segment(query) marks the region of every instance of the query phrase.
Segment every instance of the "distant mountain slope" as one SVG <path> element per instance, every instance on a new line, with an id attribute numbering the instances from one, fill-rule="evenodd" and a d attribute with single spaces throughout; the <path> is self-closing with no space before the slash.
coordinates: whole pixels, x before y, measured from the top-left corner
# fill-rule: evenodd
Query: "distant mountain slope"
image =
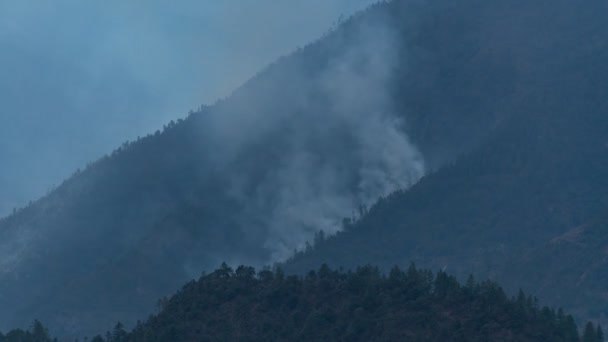
<path id="1" fill-rule="evenodd" d="M 608 248 L 608 219 L 604 215 L 587 223 L 576 227 L 548 241 L 543 245 L 524 254 L 516 266 L 521 274 L 522 284 L 550 298 L 576 310 L 576 314 L 580 317 L 590 317 L 599 320 L 602 324 L 606 325 L 608 314 L 606 307 L 608 276 L 608 259 L 606 255 Z"/>
<path id="2" fill-rule="evenodd" d="M 314 43 L 278 60 L 226 99 L 156 133 L 125 146 L 68 179 L 51 194 L 0 222 L 0 329 L 24 326 L 36 318 L 67 333 L 99 332 L 119 320 L 128 324 L 152 311 L 155 300 L 223 261 L 259 265 L 284 259 L 322 229 L 331 235 L 341 229 L 340 220 L 360 208 L 364 211 L 381 196 L 387 197 L 349 230 L 288 265 L 291 270 L 316 268 L 320 259 L 344 265 L 409 263 L 411 258 L 431 267 L 446 267 L 460 274 L 473 271 L 501 279 L 511 288 L 524 278 L 507 271 L 513 255 L 522 255 L 596 216 L 605 206 L 605 143 L 606 38 L 605 2 L 593 0 L 581 5 L 573 1 L 439 1 L 397 0 L 372 6 Z M 408 188 L 430 171 L 412 190 L 387 196 L 395 190 Z"/>
<path id="3" fill-rule="evenodd" d="M 608 11 L 606 2 L 592 1 L 582 6 L 572 1 L 531 1 L 526 3 L 512 2 L 501 20 L 512 25 L 502 36 L 522 30 L 528 37 L 518 37 L 512 53 L 516 61 L 522 46 L 531 45 L 520 65 L 527 72 L 513 97 L 507 97 L 514 114 L 501 122 L 485 142 L 449 165 L 425 177 L 410 190 L 398 192 L 382 200 L 346 231 L 317 244 L 314 249 L 301 253 L 286 265 L 287 270 L 301 272 L 321 262 L 348 267 L 370 262 L 388 268 L 413 262 L 435 269 L 446 269 L 463 277 L 470 273 L 495 279 L 512 291 L 522 287 L 550 303 L 563 305 L 579 319 L 598 319 L 606 323 L 608 300 L 606 296 L 606 247 L 604 243 L 606 233 L 605 214 L 608 204 L 608 69 L 603 61 L 608 57 L 608 25 L 602 18 Z"/>
<path id="4" fill-rule="evenodd" d="M 514 118 L 513 124 L 506 125 L 483 147 L 463 157 L 453 164 L 427 176 L 410 190 L 396 193 L 382 200 L 363 217 L 344 232 L 318 243 L 314 250 L 302 253 L 287 263 L 287 270 L 301 270 L 324 261 L 335 266 L 353 267 L 362 262 L 372 262 L 389 268 L 396 264 L 403 265 L 413 260 L 427 267 L 450 270 L 464 277 L 471 272 L 484 277 L 488 276 L 502 282 L 512 291 L 521 287 L 552 303 L 560 303 L 582 318 L 601 318 L 606 305 L 603 281 L 605 246 L 601 243 L 606 225 L 586 225 L 608 208 L 608 185 L 604 177 L 608 172 L 608 150 L 604 145 L 608 125 L 602 113 L 594 121 L 578 120 L 583 116 L 560 118 L 556 115 L 530 120 Z M 587 272 L 589 278 L 584 282 L 575 279 Z M 554 282 L 564 276 L 569 282 Z M 590 236 L 598 240 L 591 243 Z"/>

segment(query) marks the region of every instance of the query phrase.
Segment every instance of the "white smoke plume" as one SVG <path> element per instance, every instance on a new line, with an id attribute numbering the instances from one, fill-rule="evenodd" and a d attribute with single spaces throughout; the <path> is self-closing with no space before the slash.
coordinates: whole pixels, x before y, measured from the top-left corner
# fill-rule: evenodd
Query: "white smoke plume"
<path id="1" fill-rule="evenodd" d="M 234 94 L 231 102 L 210 119 L 207 134 L 212 140 L 214 162 L 224 166 L 230 178 L 230 192 L 244 206 L 243 224 L 250 234 L 264 234 L 266 247 L 272 254 L 272 261 L 282 260 L 291 255 L 294 249 L 301 249 L 319 229 L 331 235 L 340 230 L 342 219 L 349 216 L 360 207 L 369 207 L 379 198 L 399 189 L 407 188 L 419 180 L 425 173 L 423 156 L 410 141 L 404 130 L 403 116 L 393 112 L 388 88 L 395 66 L 403 62 L 397 52 L 396 35 L 381 19 L 358 26 L 348 44 L 335 37 L 329 39 L 335 51 L 341 51 L 329 58 L 321 72 L 309 72 L 296 56 L 290 63 L 283 61 L 267 70 L 271 80 L 259 79 L 253 82 L 258 88 L 245 87 Z M 273 89 L 272 84 L 281 84 L 282 88 Z"/>

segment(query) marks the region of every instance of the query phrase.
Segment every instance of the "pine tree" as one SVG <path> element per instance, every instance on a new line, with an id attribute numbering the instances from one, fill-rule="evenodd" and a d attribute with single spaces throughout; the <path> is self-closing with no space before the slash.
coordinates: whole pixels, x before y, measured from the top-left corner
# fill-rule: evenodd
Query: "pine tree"
<path id="1" fill-rule="evenodd" d="M 36 320 L 35 320 L 32 325 L 31 332 L 33 340 L 37 342 L 43 342 L 50 341 L 51 339 L 48 333 L 48 330 L 42 325 L 40 321 Z"/>
<path id="2" fill-rule="evenodd" d="M 127 333 L 124 329 L 124 328 L 123 324 L 119 322 L 115 326 L 111 336 L 111 342 L 126 342 L 128 334 Z"/>
<path id="3" fill-rule="evenodd" d="M 588 322 L 585 327 L 584 333 L 582 338 L 582 342 L 597 342 L 598 340 L 595 328 L 594 329 L 593 323 L 589 322 Z"/>

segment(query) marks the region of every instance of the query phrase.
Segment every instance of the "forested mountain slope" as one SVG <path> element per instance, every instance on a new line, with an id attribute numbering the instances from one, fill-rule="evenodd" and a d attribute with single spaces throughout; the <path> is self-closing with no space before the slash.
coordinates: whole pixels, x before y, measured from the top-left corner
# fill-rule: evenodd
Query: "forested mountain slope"
<path id="1" fill-rule="evenodd" d="M 403 265 L 412 261 L 434 269 L 446 269 L 463 277 L 470 273 L 495 279 L 512 292 L 521 287 L 552 304 L 563 305 L 579 319 L 597 319 L 606 322 L 608 304 L 606 282 L 606 211 L 608 207 L 608 92 L 608 69 L 603 61 L 608 57 L 608 26 L 601 18 L 607 11 L 606 2 L 592 1 L 582 5 L 569 1 L 529 1 L 525 5 L 514 1 L 501 20 L 511 20 L 514 32 L 526 27 L 530 39 L 517 40 L 513 55 L 518 55 L 517 45 L 534 44 L 532 51 L 555 52 L 538 59 L 531 57 L 519 61 L 528 73 L 515 98 L 511 98 L 513 114 L 501 122 L 485 142 L 449 165 L 425 177 L 411 189 L 398 192 L 382 200 L 363 217 L 337 236 L 318 243 L 314 249 L 299 255 L 287 264 L 287 270 L 302 271 L 323 261 L 335 266 L 354 267 L 363 263 L 379 264 L 387 269 L 396 264 Z"/>
<path id="2" fill-rule="evenodd" d="M 297 258 L 287 267 L 291 270 L 315 269 L 321 260 L 347 266 L 372 263 L 386 266 L 415 260 L 432 267 L 446 267 L 460 274 L 475 272 L 503 279 L 513 288 L 526 277 L 506 271 L 512 261 L 591 219 L 605 208 L 605 110 L 606 2 L 596 0 L 580 3 L 572 1 L 436 1 L 397 0 L 376 5 L 343 23 L 320 40 L 278 60 L 224 100 L 201 109 L 157 133 L 128 144 L 80 171 L 47 196 L 0 222 L 0 329 L 24 326 L 36 318 L 66 333 L 99 332 L 119 320 L 129 324 L 153 310 L 155 300 L 223 261 L 259 265 L 284 259 L 321 229 L 330 235 L 341 229 L 341 218 L 370 205 L 380 196 L 387 197 L 345 233 L 318 246 L 315 252 Z M 408 191 L 388 194 L 416 183 L 431 170 L 430 174 Z M 539 283 L 530 283 L 530 291 L 539 288 Z"/>
<path id="3" fill-rule="evenodd" d="M 561 129 L 547 130 L 553 123 L 544 122 L 541 129 L 533 120 L 522 120 L 526 126 L 505 127 L 491 142 L 453 164 L 425 177 L 410 190 L 396 193 L 380 201 L 363 217 L 336 236 L 317 243 L 314 250 L 301 253 L 288 263 L 287 270 L 302 270 L 322 262 L 327 262 L 335 266 L 354 267 L 364 262 L 382 265 L 386 268 L 412 261 L 437 269 L 446 269 L 463 276 L 469 273 L 498 280 L 512 291 L 521 287 L 554 304 L 558 302 L 581 318 L 602 318 L 605 314 L 605 250 L 606 220 L 596 223 L 595 217 L 604 213 L 608 205 L 608 185 L 604 177 L 608 172 L 608 156 L 603 133 L 608 131 L 608 125 L 603 114 L 589 124 L 580 126 L 579 120 L 564 120 Z"/>

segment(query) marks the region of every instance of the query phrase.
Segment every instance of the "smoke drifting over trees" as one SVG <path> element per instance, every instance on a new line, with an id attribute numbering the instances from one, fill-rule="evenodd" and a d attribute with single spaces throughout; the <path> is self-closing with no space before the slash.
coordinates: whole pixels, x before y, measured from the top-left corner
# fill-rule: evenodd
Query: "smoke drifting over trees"
<path id="1" fill-rule="evenodd" d="M 319 36 L 342 14 L 348 15 L 370 4 L 374 0 L 246 1 L 181 1 L 177 3 L 162 1 L 129 1 L 111 0 L 86 4 L 77 0 L 35 1 L 8 0 L 0 2 L 0 104 L 0 190 L 0 217 L 47 193 L 75 170 L 96 159 L 122 143 L 150 133 L 172 119 L 183 117 L 188 110 L 204 103 L 212 103 L 230 92 L 268 63 Z"/>
<path id="2" fill-rule="evenodd" d="M 405 112 L 397 109 L 391 98 L 390 86 L 397 68 L 403 72 L 403 52 L 397 40 L 396 24 L 379 5 L 326 34 L 324 38 L 272 64 L 224 100 L 210 106 L 203 106 L 184 120 L 169 123 L 164 130 L 123 146 L 72 177 L 47 196 L 0 222 L 0 278 L 0 307 L 15 307 L 20 314 L 0 313 L 10 327 L 19 326 L 37 317 L 51 325 L 70 329 L 67 323 L 76 320 L 79 329 L 92 331 L 119 320 L 129 324 L 151 309 L 155 300 L 179 287 L 183 282 L 224 261 L 258 266 L 284 260 L 296 249 L 302 249 L 320 229 L 329 235 L 341 229 L 342 219 L 370 205 L 379 197 L 414 184 L 425 172 L 424 158 L 407 136 Z M 40 296 L 53 298 L 43 303 L 39 301 Z M 26 293 L 37 295 L 19 300 Z"/>
<path id="3" fill-rule="evenodd" d="M 423 157 L 406 135 L 404 113 L 397 114 L 390 97 L 389 84 L 399 59 L 395 32 L 388 26 L 386 18 L 376 18 L 359 25 L 347 36 L 340 32 L 329 38 L 334 53 L 324 67 L 310 74 L 305 63 L 310 63 L 301 52 L 289 61 L 281 61 L 267 71 L 269 75 L 261 75 L 258 82 L 271 87 L 272 91 L 246 86 L 235 95 L 231 102 L 219 105 L 217 112 L 211 114 L 203 136 L 209 138 L 214 149 L 207 152 L 220 157 L 209 162 L 214 167 L 224 168 L 229 178 L 229 193 L 245 207 L 244 224 L 250 224 L 253 216 L 268 236 L 265 246 L 273 252 L 273 262 L 287 257 L 296 248 L 301 248 L 319 229 L 333 234 L 340 229 L 342 219 L 362 207 L 369 207 L 380 197 L 410 186 L 423 176 L 425 169 Z M 259 157 L 251 160 L 251 155 Z"/>

